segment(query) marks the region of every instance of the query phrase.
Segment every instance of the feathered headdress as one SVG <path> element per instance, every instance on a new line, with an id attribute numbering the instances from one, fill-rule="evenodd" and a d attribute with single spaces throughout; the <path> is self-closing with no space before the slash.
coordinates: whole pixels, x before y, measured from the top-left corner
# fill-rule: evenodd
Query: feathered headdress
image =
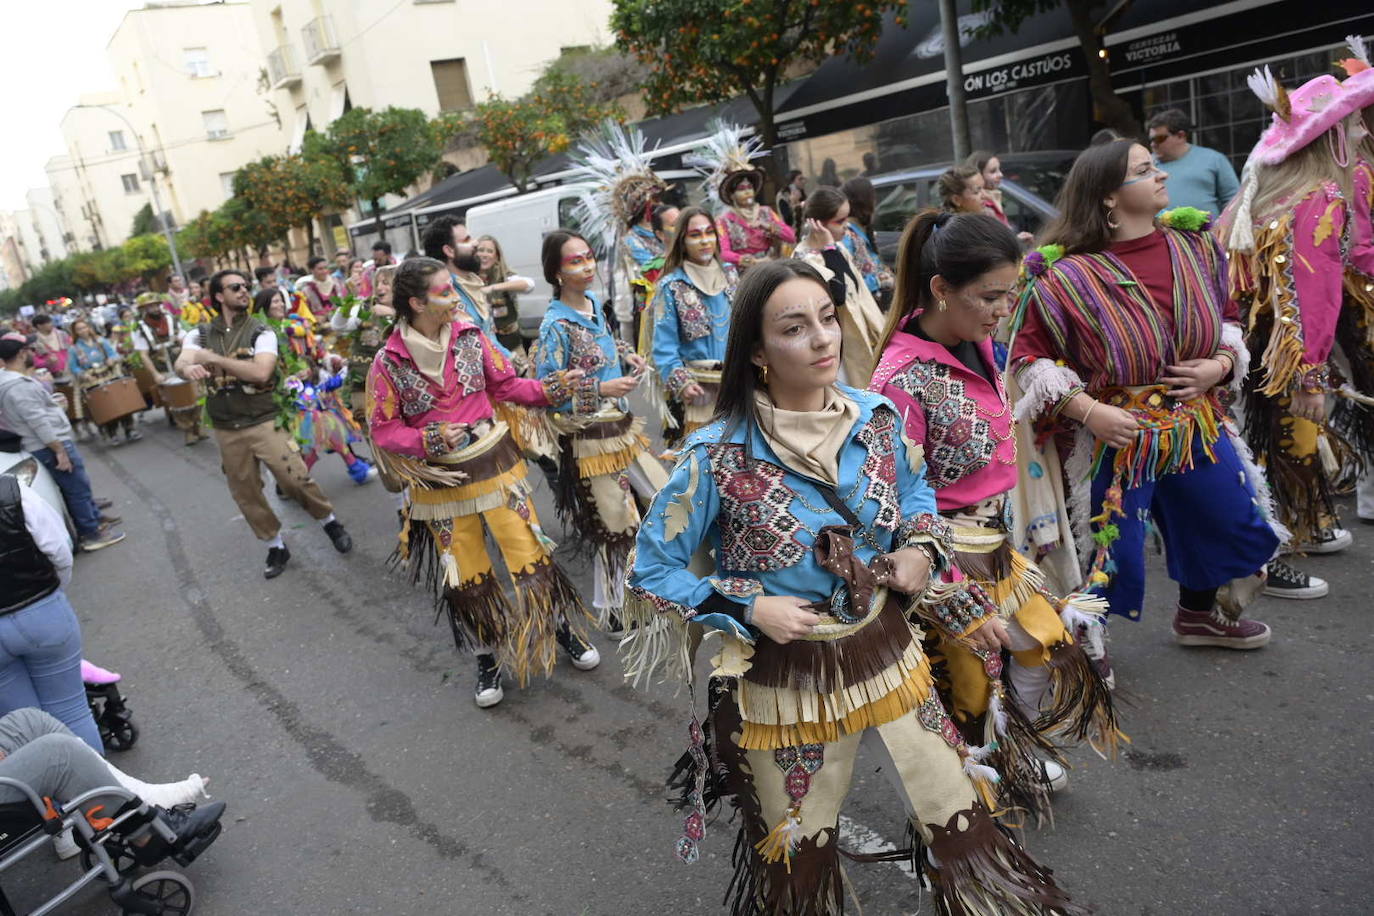
<path id="1" fill-rule="evenodd" d="M 570 156 L 578 171 L 574 181 L 591 181 L 595 186 L 581 196 L 573 212 L 582 229 L 608 252 L 614 252 L 619 239 L 626 229 L 642 220 L 657 199 L 668 189 L 668 185 L 654 173 L 650 166 L 654 150 L 646 149 L 646 139 L 636 127 L 626 127 L 608 118 L 593 131 L 583 136 L 577 148 Z"/>
<path id="2" fill-rule="evenodd" d="M 687 163 L 696 166 L 705 179 L 706 187 L 721 203 L 730 204 L 729 196 L 736 184 L 745 177 L 754 177 L 756 190 L 761 190 L 762 170 L 751 164 L 752 160 L 766 154 L 758 137 L 744 138 L 744 127 L 715 119 L 707 125 L 711 133 L 704 143 L 683 160 Z"/>
<path id="3" fill-rule="evenodd" d="M 1336 62 L 1337 66 L 1342 68 L 1348 77 L 1370 69 L 1371 65 L 1366 45 L 1363 38 L 1358 35 L 1351 35 L 1346 38 L 1347 46 L 1352 56 Z"/>

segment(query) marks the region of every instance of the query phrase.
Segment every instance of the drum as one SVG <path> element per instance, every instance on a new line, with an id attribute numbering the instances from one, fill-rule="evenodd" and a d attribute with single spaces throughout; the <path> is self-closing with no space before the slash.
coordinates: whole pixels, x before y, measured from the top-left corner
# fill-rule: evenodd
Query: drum
<path id="1" fill-rule="evenodd" d="M 158 388 L 162 404 L 173 410 L 195 407 L 199 399 L 201 387 L 192 381 L 178 378 L 162 383 Z"/>
<path id="2" fill-rule="evenodd" d="M 132 370 L 134 378 L 136 379 L 139 390 L 146 396 L 153 406 L 159 406 L 160 402 L 158 391 L 158 383 L 154 374 L 151 370 L 145 367 L 140 367 Z"/>
<path id="3" fill-rule="evenodd" d="M 92 420 L 100 426 L 145 409 L 145 402 L 134 379 L 130 378 L 120 378 L 86 391 L 86 402 Z"/>

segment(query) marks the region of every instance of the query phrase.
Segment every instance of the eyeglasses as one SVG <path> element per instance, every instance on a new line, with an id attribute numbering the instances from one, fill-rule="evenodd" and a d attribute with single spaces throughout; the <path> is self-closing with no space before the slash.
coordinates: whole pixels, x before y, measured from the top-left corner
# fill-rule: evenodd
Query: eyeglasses
<path id="1" fill-rule="evenodd" d="M 237 292 L 242 291 L 248 288 L 245 283 L 232 283 L 225 285 L 225 289 L 231 292 Z"/>

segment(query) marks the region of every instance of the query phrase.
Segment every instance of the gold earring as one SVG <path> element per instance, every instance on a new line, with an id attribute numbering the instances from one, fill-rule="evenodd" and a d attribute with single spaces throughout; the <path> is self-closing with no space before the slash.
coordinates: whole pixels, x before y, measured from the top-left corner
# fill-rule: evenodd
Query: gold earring
<path id="1" fill-rule="evenodd" d="M 940 299 L 937 304 L 938 306 L 938 310 L 942 312 L 947 309 L 947 305 L 945 299 Z"/>
<path id="2" fill-rule="evenodd" d="M 768 366 L 765 364 L 760 367 L 761 369 L 761 384 L 767 386 L 768 370 Z"/>
<path id="3" fill-rule="evenodd" d="M 1120 223 L 1116 218 L 1114 206 L 1113 208 L 1109 208 L 1106 217 L 1106 223 L 1110 229 L 1115 229 L 1120 228 Z"/>

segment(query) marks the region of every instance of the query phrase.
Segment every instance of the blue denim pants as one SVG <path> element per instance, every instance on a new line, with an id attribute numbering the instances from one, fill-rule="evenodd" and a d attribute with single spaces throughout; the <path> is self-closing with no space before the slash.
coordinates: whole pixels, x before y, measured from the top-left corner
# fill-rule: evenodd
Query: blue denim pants
<path id="1" fill-rule="evenodd" d="M 0 616 L 0 715 L 27 707 L 36 707 L 56 718 L 101 755 L 104 751 L 98 730 L 89 708 L 81 675 L 82 642 L 79 622 L 63 591 L 59 590 L 13 613 Z"/>
<path id="2" fill-rule="evenodd" d="M 36 450 L 32 453 L 48 470 L 61 490 L 67 507 L 81 539 L 92 538 L 98 534 L 101 516 L 95 504 L 91 486 L 81 454 L 72 441 L 62 442 L 71 460 L 71 472 L 58 469 L 56 457 L 52 449 L 44 447 Z"/>

